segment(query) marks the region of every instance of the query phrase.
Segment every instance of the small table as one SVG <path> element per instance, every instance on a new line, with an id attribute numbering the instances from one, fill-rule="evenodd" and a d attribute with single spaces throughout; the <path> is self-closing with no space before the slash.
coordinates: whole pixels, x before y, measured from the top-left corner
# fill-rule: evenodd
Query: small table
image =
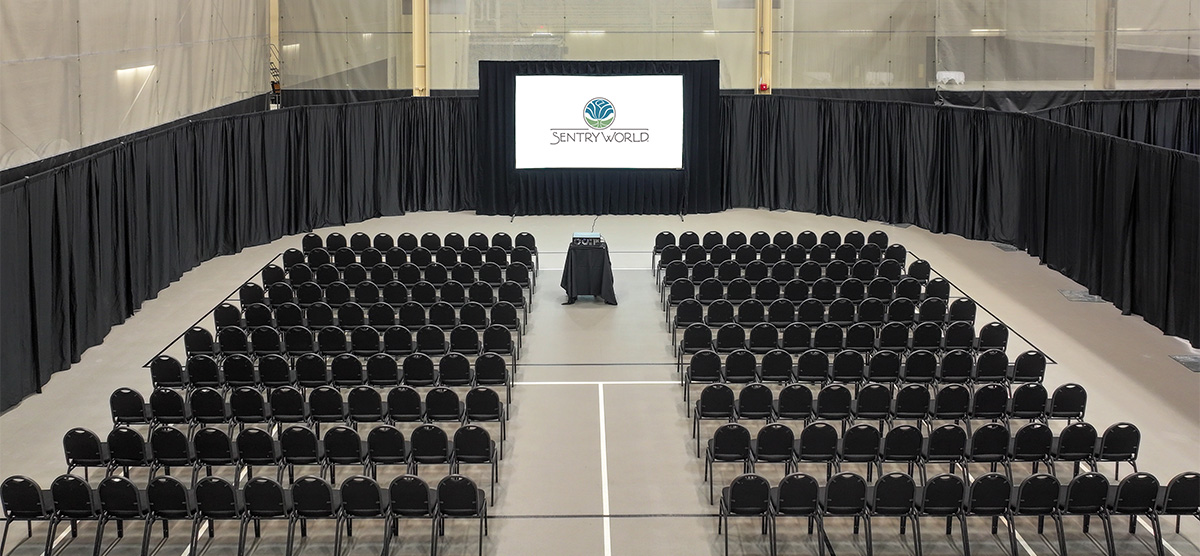
<path id="1" fill-rule="evenodd" d="M 610 305 L 617 305 L 617 300 L 615 295 L 612 268 L 606 243 L 595 245 L 570 245 L 566 257 L 561 286 L 566 291 L 568 299 L 565 304 L 573 304 L 580 295 L 598 296 Z"/>

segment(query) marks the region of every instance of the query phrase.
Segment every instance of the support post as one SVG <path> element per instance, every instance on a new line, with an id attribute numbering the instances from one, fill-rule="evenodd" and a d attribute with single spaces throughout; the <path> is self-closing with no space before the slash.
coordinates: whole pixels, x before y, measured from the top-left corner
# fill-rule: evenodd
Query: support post
<path id="1" fill-rule="evenodd" d="M 428 0 L 412 0 L 412 29 L 413 47 L 412 51 L 413 67 L 413 97 L 429 97 L 429 82 L 427 66 L 429 56 L 428 45 Z"/>
<path id="2" fill-rule="evenodd" d="M 771 57 L 773 10 L 773 0 L 756 0 L 756 82 L 755 94 L 771 94 L 772 84 L 771 76 L 772 64 Z"/>
<path id="3" fill-rule="evenodd" d="M 1117 51 L 1117 6 L 1118 0 L 1095 0 L 1096 6 L 1094 53 L 1094 88 L 1110 90 L 1116 88 L 1115 67 Z"/>

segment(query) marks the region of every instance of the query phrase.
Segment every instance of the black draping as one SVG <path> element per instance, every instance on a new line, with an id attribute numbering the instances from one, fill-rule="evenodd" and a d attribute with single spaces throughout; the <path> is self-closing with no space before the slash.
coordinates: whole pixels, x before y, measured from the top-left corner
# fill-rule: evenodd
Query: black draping
<path id="1" fill-rule="evenodd" d="M 729 207 L 765 207 L 918 225 L 931 231 L 1018 245 L 1128 313 L 1137 313 L 1169 334 L 1181 336 L 1200 347 L 1200 221 L 1193 216 L 1200 210 L 1200 157 L 1068 126 L 1029 115 L 899 103 L 767 97 L 729 96 L 722 98 L 726 202 Z"/>
<path id="2" fill-rule="evenodd" d="M 0 409 L 7 409 L 40 388 L 54 373 L 77 361 L 84 350 L 101 342 L 106 334 L 185 271 L 210 258 L 314 228 L 418 210 L 462 210 L 474 207 L 475 98 L 405 99 L 346 105 L 300 107 L 223 118 L 181 122 L 137 136 L 82 157 L 68 157 L 66 164 L 0 186 L 0 354 Z"/>
<path id="3" fill-rule="evenodd" d="M 1200 155 L 1200 97 L 1184 98 L 1090 101 L 1082 101 L 1034 113 L 1034 114 L 1065 124 L 1148 144 Z"/>
<path id="4" fill-rule="evenodd" d="M 715 212 L 721 210 L 720 175 L 719 63 L 715 61 L 620 61 L 612 62 L 568 61 L 484 62 L 479 65 L 480 84 L 478 137 L 479 167 L 477 211 L 481 214 L 670 214 Z M 515 77 L 519 75 L 553 75 L 683 74 L 684 84 L 684 170 L 630 169 L 515 169 L 514 116 Z"/>

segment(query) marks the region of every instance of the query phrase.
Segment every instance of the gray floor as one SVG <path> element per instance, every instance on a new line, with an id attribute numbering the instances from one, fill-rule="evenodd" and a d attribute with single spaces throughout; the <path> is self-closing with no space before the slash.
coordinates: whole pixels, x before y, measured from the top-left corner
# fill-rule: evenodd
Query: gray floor
<path id="1" fill-rule="evenodd" d="M 1133 421 L 1144 432 L 1138 466 L 1165 481 L 1181 471 L 1200 469 L 1200 377 L 1168 356 L 1197 354 L 1187 344 L 1106 303 L 1071 303 L 1058 291 L 1083 289 L 1022 252 L 1006 252 L 991 244 L 907 228 L 799 213 L 735 210 L 711 216 L 601 216 L 594 227 L 606 237 L 612 253 L 619 307 L 587 302 L 564 308 L 558 283 L 569 233 L 591 228 L 593 217 L 481 217 L 465 213 L 425 213 L 386 218 L 320 232 L 484 231 L 533 232 L 542 248 L 542 268 L 513 399 L 508 439 L 485 554 L 721 554 L 725 540 L 716 534 L 715 507 L 710 506 L 673 367 L 672 352 L 649 265 L 649 248 L 657 231 L 756 230 L 884 230 L 1037 347 L 1059 362 L 1047 371 L 1047 387 L 1077 381 L 1089 390 L 1087 421 L 1102 429 L 1117 421 Z M 86 426 L 102 434 L 110 427 L 107 400 L 113 389 L 128 385 L 148 394 L 152 385 L 142 365 L 279 252 L 301 244 L 298 235 L 204 263 L 152 300 L 68 371 L 57 374 L 41 393 L 0 416 L 0 475 L 25 474 L 46 485 L 64 469 L 60 438 L 69 427 Z M 735 554 L 767 554 L 768 546 L 755 519 L 733 520 L 729 551 Z M 1019 552 L 1044 556 L 1059 551 L 1052 525 L 1040 537 L 1033 519 L 1018 518 Z M 779 520 L 779 554 L 815 554 L 817 545 L 800 520 Z M 911 531 L 901 538 L 896 520 L 879 519 L 873 524 L 876 554 L 913 553 Z M 957 525 L 952 536 L 944 536 L 944 523 L 930 519 L 921 521 L 925 554 L 959 554 L 963 548 Z M 476 551 L 474 522 L 451 522 L 439 549 L 442 554 L 470 554 Z M 1069 518 L 1066 527 L 1071 554 L 1104 554 L 1102 528 L 1093 521 L 1092 537 L 1083 535 L 1079 518 Z M 1007 535 L 992 536 L 985 519 L 974 518 L 969 527 L 973 554 L 1007 554 Z M 1166 527 L 1167 554 L 1200 555 L 1200 521 L 1185 520 L 1181 535 Z M 428 551 L 428 521 L 405 523 L 393 553 L 419 555 Z M 840 553 L 866 553 L 865 536 L 852 534 L 849 519 L 834 519 L 828 525 L 834 546 Z M 1153 544 L 1144 524 L 1131 536 L 1123 518 L 1115 526 L 1119 554 L 1153 553 Z M 355 554 L 378 553 L 382 540 L 381 526 L 360 521 L 348 550 Z M 297 550 L 305 555 L 332 552 L 332 526 L 314 526 Z M 254 547 L 255 554 L 282 554 L 286 525 L 269 524 Z M 25 527 L 17 525 L 10 536 L 10 554 L 40 555 L 45 526 L 34 527 L 35 539 L 20 543 Z M 220 524 L 205 554 L 232 554 L 236 549 L 236 524 Z M 78 540 L 58 544 L 66 555 L 90 552 L 95 526 L 83 525 Z M 186 547 L 186 526 L 176 525 L 157 553 L 175 556 Z M 110 554 L 135 554 L 141 526 L 131 526 L 133 536 L 117 543 Z M 717 468 L 717 485 L 732 479 L 740 468 Z M 782 470 L 760 465 L 760 472 L 777 482 Z M 468 472 L 486 485 L 486 472 L 477 468 Z M 435 468 L 421 474 L 434 478 L 445 472 Z M 167 353 L 182 357 L 182 347 L 176 344 Z M 106 543 L 117 539 L 110 526 Z M 1015 337 L 1011 352 L 1023 349 Z"/>

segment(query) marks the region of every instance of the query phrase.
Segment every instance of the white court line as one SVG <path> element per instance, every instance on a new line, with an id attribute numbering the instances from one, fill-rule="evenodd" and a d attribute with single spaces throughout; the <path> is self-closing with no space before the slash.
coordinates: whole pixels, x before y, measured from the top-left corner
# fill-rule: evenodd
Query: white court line
<path id="1" fill-rule="evenodd" d="M 607 455 L 606 442 L 604 387 L 603 383 L 598 383 L 599 418 L 600 444 L 600 460 L 602 495 L 603 531 L 604 535 L 604 556 L 612 556 L 611 543 L 611 531 L 608 485 Z"/>
<path id="2" fill-rule="evenodd" d="M 550 386 L 567 385 L 660 385 L 667 384 L 678 385 L 678 381 L 516 381 L 514 385 Z"/>
<path id="3" fill-rule="evenodd" d="M 1135 521 L 1153 535 L 1154 530 L 1152 526 L 1143 516 L 1139 516 Z M 1182 554 L 1175 549 L 1164 539 L 1161 544 L 1170 552 L 1176 556 L 1182 556 Z M 1160 530 L 1161 528 L 1161 519 L 1160 521 Z"/>
<path id="4" fill-rule="evenodd" d="M 69 536 L 71 530 L 68 523 L 68 527 L 61 533 L 58 536 L 51 545 L 50 553 L 54 552 L 60 548 L 59 546 L 62 541 Z M 41 556 L 47 556 L 47 552 L 43 551 Z"/>

